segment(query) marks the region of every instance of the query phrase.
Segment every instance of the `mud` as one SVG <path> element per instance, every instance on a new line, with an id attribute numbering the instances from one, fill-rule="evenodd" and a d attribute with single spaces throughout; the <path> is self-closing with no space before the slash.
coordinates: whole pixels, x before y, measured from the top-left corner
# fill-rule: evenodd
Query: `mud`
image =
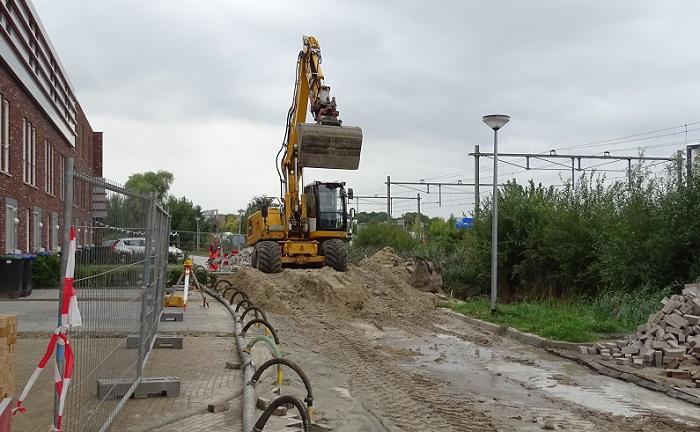
<path id="1" fill-rule="evenodd" d="M 586 369 L 510 339 L 487 334 L 434 308 L 435 296 L 412 288 L 398 258 L 385 254 L 364 260 L 344 274 L 329 270 L 286 270 L 276 275 L 265 275 L 252 269 L 245 269 L 234 276 L 232 283 L 246 291 L 254 302 L 262 306 L 279 332 L 284 352 L 298 362 L 310 377 L 315 393 L 317 420 L 338 431 L 539 431 L 546 427 L 570 431 L 700 431 L 700 410 L 689 404 L 607 377 L 593 374 Z M 282 391 L 303 396 L 299 382 L 290 376 Z"/>

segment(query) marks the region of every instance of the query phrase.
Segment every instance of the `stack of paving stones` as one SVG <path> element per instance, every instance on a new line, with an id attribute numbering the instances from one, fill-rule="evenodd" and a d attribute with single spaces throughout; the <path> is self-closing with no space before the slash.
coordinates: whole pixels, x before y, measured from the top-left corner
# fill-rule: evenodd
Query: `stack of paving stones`
<path id="1" fill-rule="evenodd" d="M 0 401 L 5 397 L 14 395 L 15 391 L 15 375 L 16 353 L 17 331 L 17 319 L 15 315 L 0 315 Z"/>
<path id="2" fill-rule="evenodd" d="M 639 326 L 635 334 L 626 339 L 612 342 L 597 343 L 592 347 L 580 347 L 582 354 L 599 354 L 605 361 L 614 361 L 618 364 L 640 368 L 651 366 L 664 368 L 667 376 L 675 378 L 692 379 L 700 389 L 700 284 L 686 284 L 680 295 L 674 295 L 661 301 L 663 307 L 657 312 L 651 315 L 646 323 Z"/>

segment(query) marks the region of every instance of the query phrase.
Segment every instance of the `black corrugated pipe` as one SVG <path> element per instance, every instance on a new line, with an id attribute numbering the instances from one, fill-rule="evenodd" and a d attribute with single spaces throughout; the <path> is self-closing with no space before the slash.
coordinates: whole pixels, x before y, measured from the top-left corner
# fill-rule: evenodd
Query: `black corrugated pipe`
<path id="1" fill-rule="evenodd" d="M 240 309 L 240 308 L 244 306 L 244 304 L 249 307 L 254 306 L 254 305 L 251 301 L 247 299 L 242 299 L 237 305 L 235 309 L 235 312 L 238 313 Z"/>
<path id="2" fill-rule="evenodd" d="M 243 322 L 245 317 L 250 310 L 257 312 L 256 313 L 255 315 L 257 319 L 261 316 L 267 322 L 267 318 L 263 311 L 259 308 L 255 306 L 251 306 L 247 308 L 246 308 L 240 317 L 240 321 Z M 260 315 L 257 314 L 259 313 Z"/>
<path id="3" fill-rule="evenodd" d="M 261 324 L 265 326 L 269 331 L 272 335 L 275 342 L 278 346 L 280 344 L 278 336 L 276 331 L 269 322 L 263 319 L 256 318 L 246 323 L 241 332 L 241 336 L 245 337 L 246 331 L 254 324 Z"/>
<path id="4" fill-rule="evenodd" d="M 297 364 L 285 358 L 274 358 L 263 363 L 255 372 L 250 381 L 254 385 L 256 385 L 262 374 L 266 369 L 274 365 L 286 365 L 295 371 L 302 380 L 307 391 L 307 395 L 304 400 L 307 404 L 307 410 L 310 418 L 312 414 L 313 400 L 312 390 L 309 379 Z"/>
<path id="5" fill-rule="evenodd" d="M 270 416 L 274 413 L 275 409 L 281 405 L 292 403 L 298 410 L 302 419 L 303 427 L 304 431 L 307 432 L 310 427 L 310 418 L 303 405 L 298 399 L 293 396 L 287 395 L 283 395 L 271 402 L 261 415 L 255 424 L 253 431 L 256 432 L 262 432 Z"/>

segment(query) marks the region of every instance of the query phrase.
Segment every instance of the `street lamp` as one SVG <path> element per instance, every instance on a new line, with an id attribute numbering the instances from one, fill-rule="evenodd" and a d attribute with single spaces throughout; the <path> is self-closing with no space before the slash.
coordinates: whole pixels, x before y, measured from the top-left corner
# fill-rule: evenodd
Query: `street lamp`
<path id="1" fill-rule="evenodd" d="M 196 222 L 196 249 L 199 250 L 199 225 L 200 217 L 197 217 L 195 218 Z"/>
<path id="2" fill-rule="evenodd" d="M 241 234 L 242 232 L 242 228 L 243 216 L 245 212 L 244 210 L 240 209 L 238 210 L 239 218 L 239 230 L 238 234 Z"/>
<path id="3" fill-rule="evenodd" d="M 497 263 L 498 251 L 498 162 L 498 151 L 497 147 L 498 141 L 498 130 L 504 126 L 510 120 L 510 116 L 506 115 L 487 115 L 482 117 L 483 122 L 494 130 L 494 138 L 493 157 L 494 161 L 493 178 L 493 202 L 492 225 L 492 245 L 491 268 L 491 294 L 490 309 L 492 315 L 496 313 L 497 287 L 497 273 L 498 267 Z"/>

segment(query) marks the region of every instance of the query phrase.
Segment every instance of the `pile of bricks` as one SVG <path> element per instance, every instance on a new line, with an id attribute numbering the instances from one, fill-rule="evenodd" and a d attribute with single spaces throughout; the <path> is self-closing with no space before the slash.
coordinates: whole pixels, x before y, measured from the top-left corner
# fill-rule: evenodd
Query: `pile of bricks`
<path id="1" fill-rule="evenodd" d="M 692 379 L 700 388 L 700 284 L 686 284 L 681 294 L 662 299 L 663 306 L 661 310 L 651 315 L 646 323 L 639 326 L 636 333 L 625 340 L 603 343 L 597 343 L 592 347 L 581 347 L 581 351 L 587 354 L 600 354 L 603 360 L 614 361 L 619 364 L 641 368 L 645 366 L 663 367 L 667 375 L 675 378 Z"/>
<path id="2" fill-rule="evenodd" d="M 17 319 L 15 315 L 0 315 L 0 400 L 6 396 L 15 396 L 15 375 L 16 353 L 17 331 Z"/>

